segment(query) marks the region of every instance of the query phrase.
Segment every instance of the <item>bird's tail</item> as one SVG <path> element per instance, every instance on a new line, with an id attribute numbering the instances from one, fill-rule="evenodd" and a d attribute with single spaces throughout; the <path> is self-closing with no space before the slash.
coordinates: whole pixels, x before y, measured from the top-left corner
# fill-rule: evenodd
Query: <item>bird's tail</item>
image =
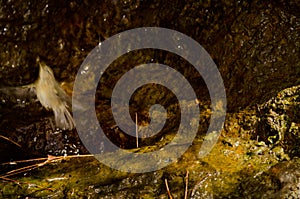
<path id="1" fill-rule="evenodd" d="M 75 126 L 73 118 L 71 114 L 65 105 L 64 106 L 63 104 L 58 107 L 54 109 L 53 108 L 55 118 L 56 126 L 62 129 L 67 130 L 72 130 Z"/>

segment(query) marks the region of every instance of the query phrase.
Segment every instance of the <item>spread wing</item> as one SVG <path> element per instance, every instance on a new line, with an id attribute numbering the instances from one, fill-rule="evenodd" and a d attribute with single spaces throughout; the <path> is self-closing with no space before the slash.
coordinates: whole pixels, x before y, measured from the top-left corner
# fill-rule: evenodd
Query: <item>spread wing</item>
<path id="1" fill-rule="evenodd" d="M 22 100 L 31 101 L 36 99 L 36 93 L 35 88 L 32 83 L 28 85 L 16 87 L 1 87 L 0 90 L 0 99 L 2 100 L 15 102 L 18 100 Z"/>

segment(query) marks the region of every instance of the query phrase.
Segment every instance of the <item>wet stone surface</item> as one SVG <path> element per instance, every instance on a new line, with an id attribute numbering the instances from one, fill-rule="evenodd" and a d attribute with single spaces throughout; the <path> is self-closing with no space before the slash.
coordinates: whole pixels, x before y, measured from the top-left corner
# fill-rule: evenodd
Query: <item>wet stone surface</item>
<path id="1" fill-rule="evenodd" d="M 283 90 L 270 100 L 265 103 L 259 108 L 259 112 L 261 115 L 261 120 L 259 123 L 259 128 L 257 132 L 258 139 L 268 143 L 271 147 L 282 146 L 285 150 L 291 157 L 295 156 L 299 157 L 299 144 L 300 120 L 299 116 L 300 108 L 300 86 L 295 86 L 290 88 Z"/>

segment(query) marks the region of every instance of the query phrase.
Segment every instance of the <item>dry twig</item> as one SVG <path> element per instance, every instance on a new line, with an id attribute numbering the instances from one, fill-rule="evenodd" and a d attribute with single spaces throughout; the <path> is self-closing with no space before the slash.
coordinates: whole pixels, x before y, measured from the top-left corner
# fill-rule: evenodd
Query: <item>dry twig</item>
<path id="1" fill-rule="evenodd" d="M 187 199 L 188 191 L 188 180 L 189 172 L 187 169 L 185 179 L 185 192 L 184 199 Z"/>
<path id="2" fill-rule="evenodd" d="M 173 198 L 169 189 L 168 183 L 167 179 L 165 179 L 165 183 L 168 195 L 170 199 L 174 199 Z"/>

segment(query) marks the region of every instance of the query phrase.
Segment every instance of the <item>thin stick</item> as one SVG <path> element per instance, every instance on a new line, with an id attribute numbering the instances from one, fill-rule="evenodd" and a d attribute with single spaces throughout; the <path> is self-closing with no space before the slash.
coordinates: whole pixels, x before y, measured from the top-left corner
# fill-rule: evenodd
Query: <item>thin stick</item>
<path id="1" fill-rule="evenodd" d="M 30 170 L 38 168 L 38 164 L 33 164 L 35 165 L 32 165 L 20 168 L 21 169 L 16 169 L 6 173 L 5 175 L 0 176 L 0 178 L 4 178 L 15 175 L 26 172 L 30 171 Z"/>
<path id="2" fill-rule="evenodd" d="M 29 162 L 38 161 L 46 160 L 49 158 L 37 158 L 35 159 L 21 160 L 17 161 L 13 161 L 2 163 L 0 164 L 3 165 L 9 165 L 21 163 Z"/>
<path id="3" fill-rule="evenodd" d="M 165 183 L 168 195 L 170 199 L 174 199 L 173 198 L 169 189 L 168 183 L 167 179 L 165 179 Z"/>
<path id="4" fill-rule="evenodd" d="M 64 158 L 62 159 L 73 158 L 89 157 L 91 157 L 95 156 L 91 154 L 88 154 L 84 155 L 78 155 L 62 156 L 50 156 L 49 158 L 49 156 L 45 158 L 40 158 L 32 159 L 24 160 L 14 161 L 3 163 L 0 164 L 2 165 L 7 165 L 21 163 L 30 162 L 37 161 L 48 160 L 53 159 L 57 159 Z"/>
<path id="5" fill-rule="evenodd" d="M 137 148 L 139 148 L 138 135 L 138 118 L 137 113 L 135 113 L 135 117 L 136 129 L 136 144 Z"/>
<path id="6" fill-rule="evenodd" d="M 0 175 L 0 180 L 1 178 L 3 179 L 7 177 L 30 171 L 31 170 L 38 168 L 47 164 L 53 162 L 69 158 L 89 157 L 90 157 L 94 156 L 90 154 L 86 154 L 88 155 L 79 155 L 63 156 L 54 156 L 48 155 L 48 157 L 46 158 L 41 158 L 28 160 L 24 160 L 12 162 L 10 162 L 15 164 L 18 163 L 34 161 L 37 161 L 46 160 L 41 163 L 39 163 L 31 165 L 17 169 L 7 172 L 3 175 Z M 3 163 L 6 164 L 10 164 L 8 163 Z"/>
<path id="7" fill-rule="evenodd" d="M 185 195 L 184 199 L 187 199 L 188 191 L 188 180 L 189 172 L 187 169 L 185 179 Z"/>
<path id="8" fill-rule="evenodd" d="M 21 145 L 10 139 L 4 136 L 0 135 L 0 138 L 2 138 L 8 141 L 21 148 Z"/>

